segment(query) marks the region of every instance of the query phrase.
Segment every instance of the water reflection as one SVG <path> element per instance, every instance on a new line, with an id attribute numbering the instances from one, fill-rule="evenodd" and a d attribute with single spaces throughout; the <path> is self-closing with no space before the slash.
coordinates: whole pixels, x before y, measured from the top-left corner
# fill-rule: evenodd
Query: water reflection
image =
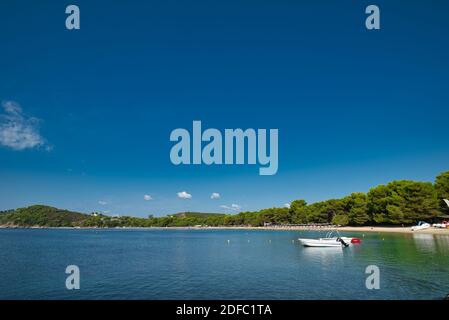
<path id="1" fill-rule="evenodd" d="M 434 236 L 433 234 L 425 234 L 413 233 L 413 239 L 415 243 L 417 249 L 424 252 L 435 252 L 436 250 L 436 245 L 435 241 Z"/>
<path id="2" fill-rule="evenodd" d="M 449 236 L 445 235 L 435 235 L 435 241 L 437 245 L 438 254 L 439 252 L 445 256 L 448 254 L 449 254 Z"/>
<path id="3" fill-rule="evenodd" d="M 342 261 L 344 254 L 344 249 L 341 247 L 321 247 L 317 248 L 313 247 L 304 247 L 300 252 L 300 257 L 301 261 L 314 263 L 315 264 L 319 264 L 323 266 L 330 266 L 336 263 L 336 261 Z"/>

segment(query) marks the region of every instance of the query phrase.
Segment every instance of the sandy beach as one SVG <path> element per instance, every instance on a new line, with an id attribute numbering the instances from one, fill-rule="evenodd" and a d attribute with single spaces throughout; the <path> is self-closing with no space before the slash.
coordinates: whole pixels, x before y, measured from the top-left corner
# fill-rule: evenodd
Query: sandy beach
<path id="1" fill-rule="evenodd" d="M 213 227 L 207 226 L 185 227 L 131 227 L 105 228 L 106 229 L 144 229 L 175 230 L 257 230 L 302 231 L 318 231 L 337 230 L 343 232 L 366 232 L 389 233 L 411 233 L 432 234 L 449 235 L 449 228 L 444 229 L 432 228 L 416 231 L 411 231 L 411 227 L 388 227 L 370 226 L 352 227 L 348 226 L 344 227 L 329 227 L 327 226 L 323 227 L 291 226 L 285 226 L 280 225 L 276 226 L 257 227 L 243 226 L 237 226 L 227 227 L 223 226 Z M 0 229 L 101 229 L 103 228 L 89 227 L 50 227 L 36 226 L 28 227 L 5 225 L 0 225 Z"/>
<path id="2" fill-rule="evenodd" d="M 416 231 L 412 231 L 410 227 L 372 227 L 366 226 L 368 227 L 344 227 L 336 228 L 340 231 L 351 232 L 368 232 L 391 233 L 413 233 L 436 234 L 442 234 L 449 235 L 449 228 L 444 229 L 432 228 Z"/>
<path id="3" fill-rule="evenodd" d="M 411 231 L 411 227 L 379 227 L 377 226 L 373 227 L 369 226 L 357 227 L 316 227 L 294 226 L 276 226 L 256 227 L 244 226 L 222 227 L 201 227 L 178 227 L 156 228 L 149 228 L 152 229 L 168 229 L 191 230 L 238 230 L 263 230 L 296 231 L 318 231 L 337 230 L 343 232 L 366 232 L 389 233 L 413 233 L 428 234 L 449 235 L 449 229 L 443 229 L 431 228 L 423 230 L 415 231 Z"/>
<path id="4" fill-rule="evenodd" d="M 301 231 L 315 231 L 336 230 L 344 232 L 366 232 L 389 233 L 411 233 L 432 234 L 436 234 L 449 235 L 449 228 L 443 229 L 432 228 L 416 231 L 411 231 L 411 227 L 383 227 L 373 226 L 351 227 L 339 227 L 335 228 L 331 227 L 321 227 L 323 228 L 296 226 L 270 226 L 266 227 L 215 227 L 193 228 L 189 229 L 221 229 L 252 230 L 278 230 Z"/>

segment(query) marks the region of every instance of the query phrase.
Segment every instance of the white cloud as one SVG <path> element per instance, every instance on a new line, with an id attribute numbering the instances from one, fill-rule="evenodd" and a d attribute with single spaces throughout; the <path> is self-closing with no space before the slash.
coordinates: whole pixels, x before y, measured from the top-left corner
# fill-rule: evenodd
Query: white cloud
<path id="1" fill-rule="evenodd" d="M 220 194 L 215 192 L 211 194 L 210 199 L 219 199 L 220 198 Z"/>
<path id="2" fill-rule="evenodd" d="M 2 145 L 17 150 L 31 149 L 37 147 L 43 147 L 44 145 L 47 151 L 51 151 L 51 146 L 46 145 L 46 140 L 39 134 L 39 119 L 32 117 L 28 117 L 24 115 L 21 106 L 17 103 L 13 101 L 5 101 L 1 103 L 5 114 L 0 114 L 0 145 Z"/>
<path id="3" fill-rule="evenodd" d="M 107 203 L 108 202 L 104 201 L 101 200 L 97 202 L 101 205 L 107 205 Z"/>
<path id="4" fill-rule="evenodd" d="M 20 105 L 17 103 L 13 101 L 5 101 L 1 103 L 6 113 L 12 115 L 19 115 L 22 113 L 22 109 Z"/>
<path id="5" fill-rule="evenodd" d="M 150 195 L 145 194 L 143 198 L 144 198 L 145 201 L 148 201 L 153 200 L 152 196 Z"/>
<path id="6" fill-rule="evenodd" d="M 178 198 L 185 199 L 191 199 L 192 197 L 193 196 L 185 191 L 181 191 L 183 192 L 178 192 L 177 194 Z"/>
<path id="7" fill-rule="evenodd" d="M 221 205 L 220 207 L 223 209 L 233 211 L 241 211 L 241 206 L 237 204 L 231 204 L 230 206 L 226 205 Z"/>
<path id="8" fill-rule="evenodd" d="M 231 207 L 233 210 L 238 210 L 236 211 L 241 210 L 241 206 L 236 204 L 232 204 Z"/>
<path id="9" fill-rule="evenodd" d="M 289 208 L 290 208 L 290 203 L 286 203 L 285 202 L 284 207 Z"/>

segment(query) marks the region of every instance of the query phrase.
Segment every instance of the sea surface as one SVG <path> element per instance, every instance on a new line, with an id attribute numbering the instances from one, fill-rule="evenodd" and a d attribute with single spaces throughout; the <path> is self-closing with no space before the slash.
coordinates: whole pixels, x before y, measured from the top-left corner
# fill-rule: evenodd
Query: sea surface
<path id="1" fill-rule="evenodd" d="M 323 233 L 302 231 L 210 230 L 87 229 L 0 229 L 0 299 L 441 299 L 449 293 L 449 236 L 424 234 L 405 234 L 351 233 L 363 239 L 362 243 L 348 248 L 302 248 L 296 240 L 300 237 L 321 237 Z M 77 265 L 80 271 L 80 290 L 67 290 L 65 269 L 69 265 Z M 371 265 L 378 266 L 380 273 L 380 289 L 368 290 L 365 284 L 367 277 L 366 268 Z"/>

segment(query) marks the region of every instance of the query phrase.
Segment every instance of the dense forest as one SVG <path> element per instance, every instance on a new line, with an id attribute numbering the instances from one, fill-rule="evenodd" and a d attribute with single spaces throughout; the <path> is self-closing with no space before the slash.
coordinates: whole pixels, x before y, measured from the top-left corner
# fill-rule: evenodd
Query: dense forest
<path id="1" fill-rule="evenodd" d="M 442 199 L 449 199 L 449 171 L 441 174 L 436 178 L 435 183 L 405 180 L 395 181 L 372 188 L 368 193 L 357 192 L 340 199 L 334 199 L 308 204 L 303 200 L 296 200 L 291 203 L 290 208 L 272 208 L 249 212 L 242 212 L 233 215 L 190 212 L 180 213 L 163 217 L 155 217 L 151 215 L 147 218 L 140 218 L 127 216 L 113 217 L 100 214 L 84 214 L 40 205 L 0 212 L 0 225 L 14 227 L 44 226 L 49 227 L 157 227 L 206 226 L 262 226 L 267 223 L 276 225 L 289 224 L 331 223 L 338 225 L 409 225 L 421 220 L 431 221 L 440 217 L 449 215 L 449 209 Z"/>

